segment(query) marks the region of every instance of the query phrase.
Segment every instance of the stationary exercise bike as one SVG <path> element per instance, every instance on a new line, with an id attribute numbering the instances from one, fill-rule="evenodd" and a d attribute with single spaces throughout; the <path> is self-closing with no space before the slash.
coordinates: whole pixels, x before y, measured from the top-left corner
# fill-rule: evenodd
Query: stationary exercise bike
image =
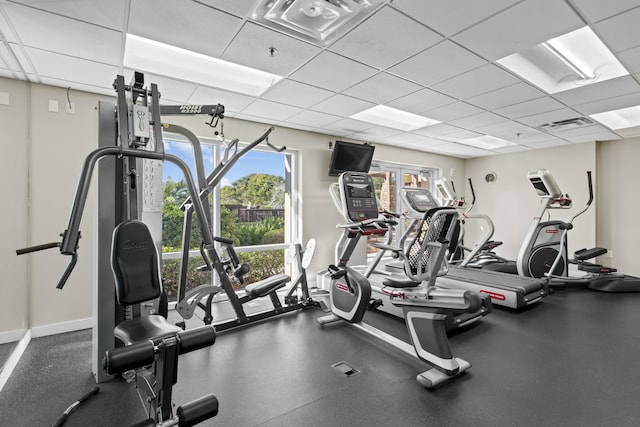
<path id="1" fill-rule="evenodd" d="M 445 289 L 435 286 L 436 277 L 446 272 L 445 255 L 458 214 L 454 209 L 436 208 L 426 213 L 405 253 L 401 254 L 405 267 L 406 276 L 398 277 L 392 276 L 384 280 L 384 292 L 388 294 L 392 303 L 402 308 L 412 344 L 412 346 L 362 322 L 365 312 L 376 303 L 371 301 L 371 285 L 366 277 L 348 265 L 349 256 L 341 256 L 338 265 L 329 266 L 332 279 L 329 296 L 331 314 L 317 319 L 321 325 L 344 320 L 361 330 L 429 364 L 432 368 L 417 375 L 418 382 L 428 389 L 455 377 L 471 367 L 467 361 L 453 357 L 448 341 L 445 323 L 452 310 L 475 312 L 481 307 L 481 298 L 476 292 L 454 289 Z M 365 173 L 345 172 L 339 178 L 340 190 L 345 209 L 352 222 L 340 226 L 350 239 L 357 239 L 371 229 L 386 227 L 387 218 L 378 218 L 377 202 L 371 177 Z"/>

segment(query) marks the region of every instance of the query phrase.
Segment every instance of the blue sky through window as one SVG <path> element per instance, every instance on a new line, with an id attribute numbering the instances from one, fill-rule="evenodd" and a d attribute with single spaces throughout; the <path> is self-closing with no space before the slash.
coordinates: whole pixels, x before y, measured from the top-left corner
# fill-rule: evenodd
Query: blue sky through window
<path id="1" fill-rule="evenodd" d="M 253 150 L 248 153 L 239 160 L 224 178 L 222 182 L 223 186 L 228 185 L 245 176 L 254 173 L 262 173 L 280 176 L 284 178 L 284 154 L 280 153 Z M 185 161 L 192 171 L 195 169 L 192 149 L 190 143 L 171 141 L 165 141 L 165 151 L 170 154 L 176 155 Z M 174 181 L 179 181 L 183 179 L 182 171 L 176 166 L 168 161 L 163 164 L 163 182 L 170 178 Z M 211 172 L 214 166 L 212 161 L 213 157 L 213 147 L 209 145 L 203 145 L 202 148 L 204 160 L 205 172 L 205 176 Z"/>

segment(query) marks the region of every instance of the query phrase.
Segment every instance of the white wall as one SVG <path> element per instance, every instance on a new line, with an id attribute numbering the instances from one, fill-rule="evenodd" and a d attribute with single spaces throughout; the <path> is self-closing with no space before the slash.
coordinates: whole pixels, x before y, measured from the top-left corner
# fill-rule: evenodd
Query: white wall
<path id="1" fill-rule="evenodd" d="M 2 182 L 2 196 L 4 203 L 0 225 L 0 293 L 3 303 L 0 312 L 0 337 L 4 331 L 6 339 L 0 340 L 0 342 L 18 340 L 29 325 L 28 310 L 28 256 L 17 256 L 15 250 L 26 246 L 28 230 L 28 160 L 27 156 L 29 143 L 29 87 L 27 83 L 15 80 L 0 78 L 0 91 L 9 95 L 9 105 L 0 105 L 0 119 L 2 160 L 0 170 L 0 182 Z M 9 331 L 15 331 L 12 335 Z"/>
<path id="2" fill-rule="evenodd" d="M 0 333 L 26 327 L 43 327 L 92 317 L 92 287 L 95 267 L 96 201 L 95 192 L 97 183 L 93 181 L 82 223 L 78 264 L 63 290 L 56 290 L 55 286 L 69 260 L 54 249 L 16 258 L 15 248 L 61 240 L 59 234 L 65 231 L 84 158 L 97 147 L 97 115 L 95 109 L 99 100 L 114 101 L 109 97 L 70 90 L 71 101 L 75 103 L 75 114 L 65 113 L 66 89 L 5 79 L 0 79 L 0 91 L 12 91 L 12 101 L 9 107 L 0 106 L 5 153 L 16 153 L 6 157 L 3 173 L 4 182 L 17 182 L 10 189 L 6 199 L 16 206 L 4 210 L 7 221 L 12 221 L 6 235 L 12 238 L 0 241 L 3 269 L 3 295 L 9 295 L 15 301 L 1 309 Z M 317 239 L 316 255 L 308 271 L 313 281 L 315 273 L 333 262 L 333 249 L 340 232 L 334 227 L 341 220 L 329 197 L 328 186 L 337 179 L 328 176 L 330 153 L 327 143 L 335 137 L 279 127 L 271 134 L 270 141 L 299 151 L 300 198 L 303 242 L 312 237 Z M 373 159 L 447 169 L 455 168 L 460 176 L 464 176 L 464 160 L 378 145 Z M 260 135 L 269 125 L 225 118 L 225 134 L 227 138 L 238 138 L 243 141 L 251 141 Z M 166 118 L 173 123 L 183 125 L 199 136 L 212 137 L 212 129 L 205 125 L 203 116 Z M 49 100 L 58 101 L 59 112 L 49 112 Z M 30 207 L 27 211 L 27 181 L 30 185 Z M 32 164 L 27 178 L 27 161 Z M 31 290 L 28 302 L 26 289 Z M 217 99 L 210 102 L 225 102 Z"/>
<path id="3" fill-rule="evenodd" d="M 621 272 L 640 277 L 640 264 L 638 260 L 638 250 L 640 243 L 640 227 L 638 223 L 638 213 L 640 206 L 637 187 L 639 182 L 638 169 L 638 159 L 640 159 L 640 138 L 636 137 L 623 140 L 599 142 L 597 146 L 597 191 L 596 195 L 598 220 L 596 230 L 598 246 L 609 248 L 611 258 L 603 257 L 599 259 L 601 263 L 615 267 Z"/>
<path id="4" fill-rule="evenodd" d="M 555 209 L 550 211 L 553 219 L 569 220 L 572 216 L 584 207 L 588 199 L 587 170 L 596 171 L 596 142 L 566 145 L 560 147 L 506 154 L 466 160 L 466 177 L 472 179 L 477 199 L 473 212 L 488 214 L 494 222 L 495 228 L 494 239 L 505 242 L 495 251 L 500 255 L 509 259 L 516 259 L 518 251 L 539 204 L 539 199 L 527 178 L 527 171 L 545 168 L 551 171 L 563 193 L 568 193 L 573 200 L 573 208 L 566 210 Z M 582 248 L 595 246 L 596 241 L 595 228 L 597 199 L 589 210 L 575 221 L 575 228 L 569 234 L 569 253 Z M 472 245 L 479 234 L 479 230 L 468 221 L 466 245 Z M 496 172 L 498 177 L 496 182 L 489 184 L 483 179 L 488 172 Z M 465 193 L 470 201 L 470 192 L 467 184 Z"/>

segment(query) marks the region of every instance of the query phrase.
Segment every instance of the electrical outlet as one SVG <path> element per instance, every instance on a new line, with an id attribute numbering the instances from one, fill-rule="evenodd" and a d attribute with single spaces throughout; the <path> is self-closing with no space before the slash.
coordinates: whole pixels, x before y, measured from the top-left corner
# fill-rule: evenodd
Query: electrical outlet
<path id="1" fill-rule="evenodd" d="M 10 101 L 9 93 L 5 92 L 0 92 L 0 105 L 9 105 L 10 103 L 9 99 Z"/>
<path id="2" fill-rule="evenodd" d="M 607 257 L 609 258 L 613 258 L 613 251 L 611 250 L 610 249 L 607 253 Z"/>
<path id="3" fill-rule="evenodd" d="M 57 113 L 59 104 L 57 100 L 49 100 L 48 109 L 50 112 L 54 112 Z"/>
<path id="4" fill-rule="evenodd" d="M 74 102 L 68 103 L 69 102 L 65 103 L 66 109 L 66 113 L 69 114 L 75 114 L 75 104 Z"/>

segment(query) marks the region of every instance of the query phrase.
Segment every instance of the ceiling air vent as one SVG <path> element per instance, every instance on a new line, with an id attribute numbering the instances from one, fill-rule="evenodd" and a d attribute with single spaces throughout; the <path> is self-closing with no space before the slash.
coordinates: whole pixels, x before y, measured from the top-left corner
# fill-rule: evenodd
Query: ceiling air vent
<path id="1" fill-rule="evenodd" d="M 537 128 L 545 132 L 549 132 L 553 133 L 577 128 L 594 124 L 594 121 L 588 118 L 584 117 L 579 117 L 570 119 L 558 121 L 541 125 Z"/>

